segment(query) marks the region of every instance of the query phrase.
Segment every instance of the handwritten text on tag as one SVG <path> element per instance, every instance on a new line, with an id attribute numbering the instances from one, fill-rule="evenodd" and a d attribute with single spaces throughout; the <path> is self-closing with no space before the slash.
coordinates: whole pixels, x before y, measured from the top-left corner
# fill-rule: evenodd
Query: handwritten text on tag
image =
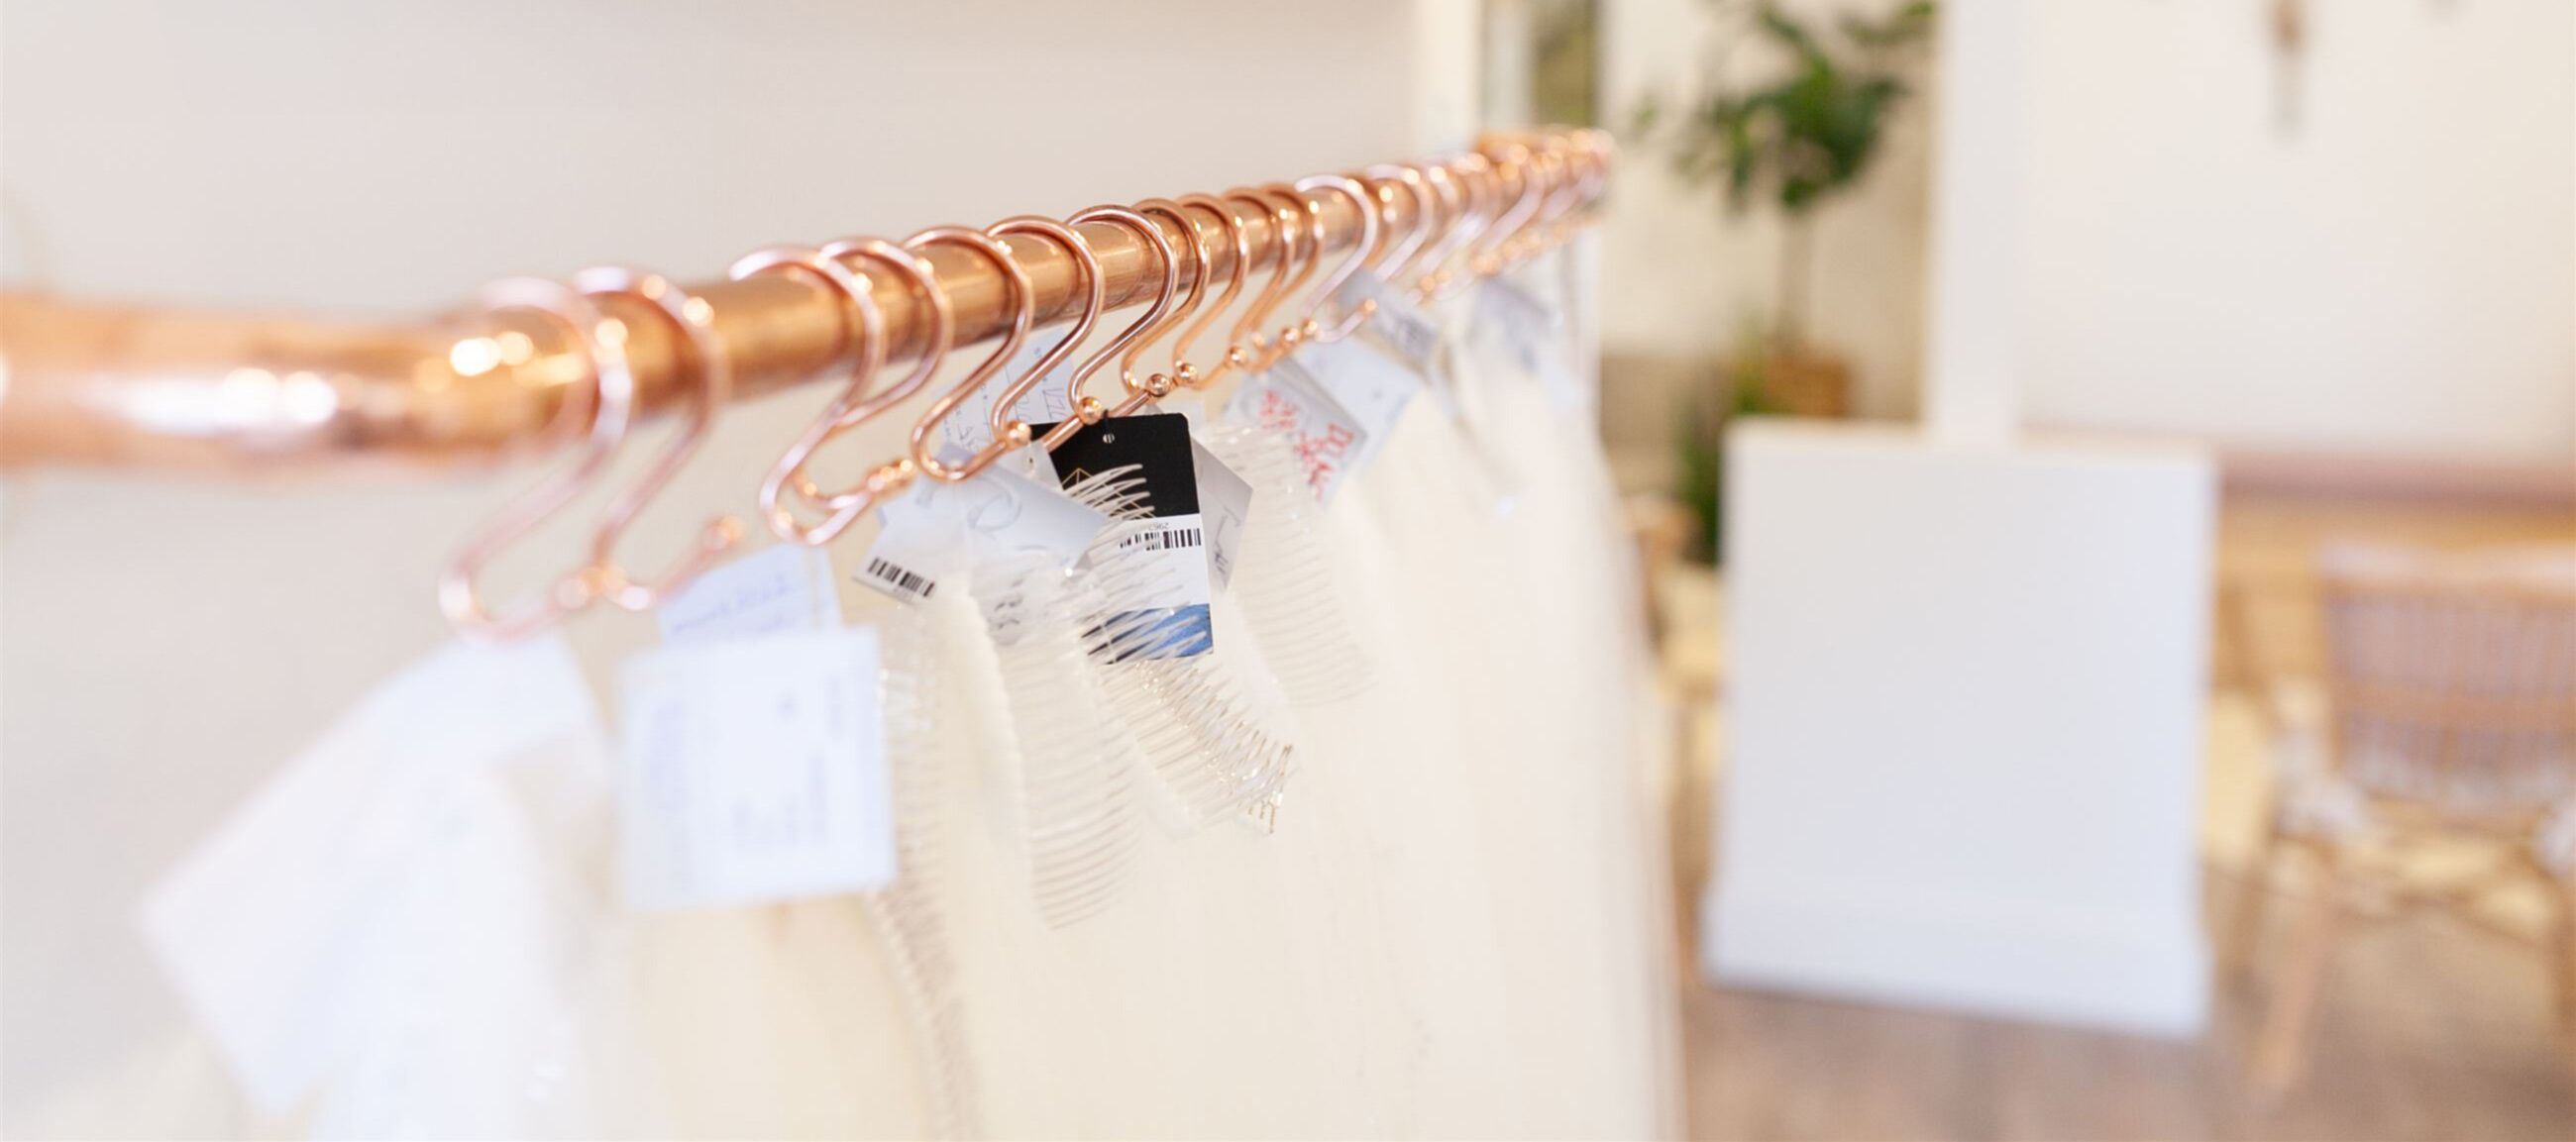
<path id="1" fill-rule="evenodd" d="M 1229 413 L 1236 418 L 1285 433 L 1309 486 L 1321 502 L 1329 502 L 1365 444 L 1365 434 L 1350 413 L 1340 407 L 1292 357 L 1238 391 Z"/>
<path id="2" fill-rule="evenodd" d="M 794 544 L 778 544 L 712 569 L 655 610 L 665 643 L 716 641 L 836 625 L 840 622 L 840 610 L 828 557 L 821 550 Z"/>
<path id="3" fill-rule="evenodd" d="M 1375 349 L 1349 340 L 1308 346 L 1291 358 L 1335 403 L 1350 414 L 1360 431 L 1361 441 L 1346 467 L 1352 474 L 1366 467 L 1384 448 L 1413 398 L 1423 390 L 1422 378 Z"/>
<path id="4" fill-rule="evenodd" d="M 1230 582 L 1240 541 L 1249 518 L 1253 494 L 1252 486 L 1214 454 L 1193 440 L 1192 451 L 1199 490 L 1200 510 L 1207 537 L 1207 565 L 1215 588 L 1222 591 Z"/>

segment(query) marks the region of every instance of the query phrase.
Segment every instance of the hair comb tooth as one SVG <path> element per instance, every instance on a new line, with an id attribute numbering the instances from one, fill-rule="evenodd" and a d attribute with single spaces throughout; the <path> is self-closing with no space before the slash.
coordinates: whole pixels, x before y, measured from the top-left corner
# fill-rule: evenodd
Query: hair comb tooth
<path id="1" fill-rule="evenodd" d="M 953 719 L 940 700 L 941 657 L 937 626 L 954 600 L 927 600 L 896 609 L 884 625 L 888 663 L 880 681 L 892 780 L 898 875 L 893 885 L 861 897 L 862 908 L 887 948 L 922 1053 L 932 1133 L 951 1139 L 980 1136 L 978 1085 L 966 1039 L 963 1007 L 950 932 L 942 906 L 944 883 L 942 727 Z"/>
<path id="2" fill-rule="evenodd" d="M 1031 555 L 990 562 L 973 573 L 970 591 L 980 604 L 997 656 L 1018 756 L 1015 794 L 1035 904 L 1047 924 L 1060 927 L 1087 918 L 1109 905 L 1129 877 L 1135 840 L 1128 744 L 1108 716 L 1095 666 L 1087 659 L 1078 616 L 1079 580 L 1048 556 Z"/>
<path id="3" fill-rule="evenodd" d="M 1260 642 L 1262 655 L 1292 705 L 1307 707 L 1343 700 L 1367 688 L 1371 666 L 1342 600 L 1341 565 L 1332 555 L 1322 524 L 1321 510 L 1286 439 L 1276 431 L 1255 426 L 1231 426 L 1208 434 L 1205 444 L 1253 487 L 1255 508 L 1247 525 L 1233 591 Z"/>
<path id="4" fill-rule="evenodd" d="M 1119 713 L 1186 824 L 1194 827 L 1224 815 L 1241 811 L 1273 793 L 1286 778 L 1294 750 L 1261 724 L 1225 673 L 1231 663 L 1221 648 L 1175 658 L 1181 643 L 1202 637 L 1205 617 L 1186 614 L 1179 580 L 1149 555 L 1126 543 L 1147 507 L 1141 487 L 1118 497 L 1127 518 L 1104 533 L 1085 557 L 1086 652 L 1101 666 L 1104 683 Z"/>

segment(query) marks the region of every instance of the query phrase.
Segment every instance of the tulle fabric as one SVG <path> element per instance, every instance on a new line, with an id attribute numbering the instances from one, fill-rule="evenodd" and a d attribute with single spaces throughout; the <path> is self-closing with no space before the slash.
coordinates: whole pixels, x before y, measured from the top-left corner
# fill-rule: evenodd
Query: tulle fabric
<path id="1" fill-rule="evenodd" d="M 944 591 L 912 633 L 932 645 L 917 684 L 932 727 L 892 761 L 914 799 L 902 816 L 939 842 L 936 883 L 917 904 L 936 912 L 944 977 L 927 1000 L 909 949 L 853 898 L 636 919 L 605 905 L 585 914 L 587 968 L 561 1069 L 612 1077 L 574 1111 L 513 1121 L 507 1133 L 557 1137 L 1298 1136 L 1655 1136 L 1670 1126 L 1672 985 L 1643 731 L 1651 702 L 1631 552 L 1590 421 L 1472 342 L 1452 352 L 1468 419 L 1416 399 L 1376 460 L 1312 520 L 1365 687 L 1293 705 L 1265 670 L 1263 641 L 1238 598 L 1218 596 L 1214 634 L 1250 703 L 1297 747 L 1271 829 L 1223 823 L 1195 830 L 1149 815 L 1114 898 L 1075 924 L 1053 925 L 1029 894 L 1028 841 L 1011 807 L 1018 736 L 1045 730 L 1014 723 L 993 641 L 967 590 Z M 228 1097 L 202 1046 L 176 1035 L 167 1049 L 72 1093 L 45 1123 L 64 1133 L 272 1134 L 315 1131 L 322 1118 L 259 1119 Z M 523 855 L 522 872 L 598 861 L 603 851 Z M 859 621 L 883 621 L 885 603 L 845 591 Z M 942 1109 L 941 1090 L 964 1091 L 967 1110 Z"/>

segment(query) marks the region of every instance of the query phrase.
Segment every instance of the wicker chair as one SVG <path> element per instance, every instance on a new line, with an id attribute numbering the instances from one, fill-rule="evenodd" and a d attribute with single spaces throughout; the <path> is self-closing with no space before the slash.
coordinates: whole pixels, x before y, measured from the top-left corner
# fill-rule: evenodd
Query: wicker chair
<path id="1" fill-rule="evenodd" d="M 2576 547 L 2455 553 L 2343 548 L 2328 550 L 2319 561 L 2326 669 L 2324 689 L 2273 686 L 2276 741 L 2275 811 L 2236 932 L 2240 955 L 2258 930 L 2274 861 L 2305 858 L 2314 872 L 2271 978 L 2269 1003 L 2252 1058 L 2257 1087 L 2276 1094 L 2296 1080 L 2304 1061 L 2306 1033 L 2334 936 L 2352 895 L 2363 892 L 2396 907 L 2437 906 L 2476 922 L 2487 895 L 2516 880 L 2544 884 L 2555 913 L 2544 944 L 2562 1026 L 2576 1030 Z M 2429 884 L 2399 874 L 2409 850 L 2427 843 L 2481 848 L 2494 858 L 2470 873 Z"/>

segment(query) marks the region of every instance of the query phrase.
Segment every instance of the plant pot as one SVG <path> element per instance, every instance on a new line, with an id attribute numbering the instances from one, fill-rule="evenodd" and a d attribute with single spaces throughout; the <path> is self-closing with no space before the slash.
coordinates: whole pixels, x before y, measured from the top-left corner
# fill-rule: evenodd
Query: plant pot
<path id="1" fill-rule="evenodd" d="M 1800 416 L 1839 417 L 1849 416 L 1850 367 L 1843 357 L 1810 349 L 1776 351 L 1763 360 L 1762 390 L 1768 404 L 1781 413 Z"/>

